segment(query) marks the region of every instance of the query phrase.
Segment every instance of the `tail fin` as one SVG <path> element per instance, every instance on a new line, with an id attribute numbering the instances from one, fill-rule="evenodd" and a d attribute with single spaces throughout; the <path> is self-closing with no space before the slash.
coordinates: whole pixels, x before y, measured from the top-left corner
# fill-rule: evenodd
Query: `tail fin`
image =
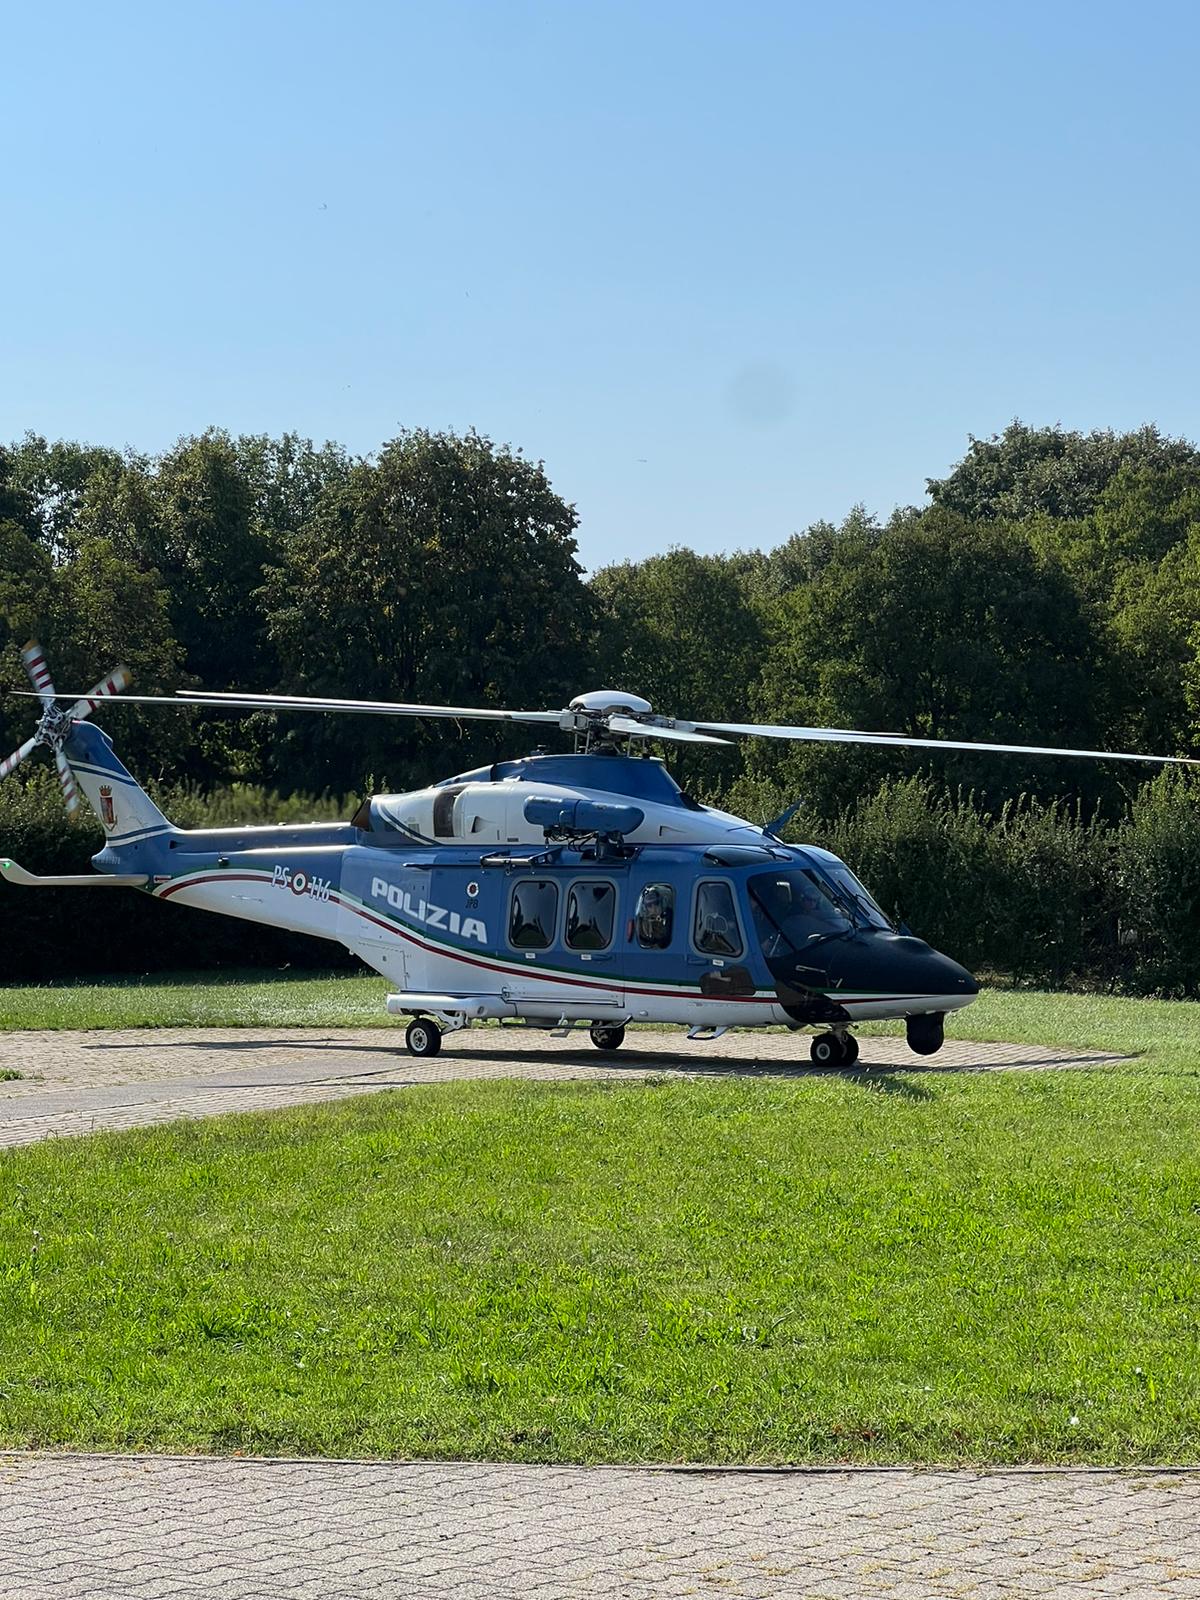
<path id="1" fill-rule="evenodd" d="M 151 798 L 115 755 L 112 742 L 102 730 L 88 722 L 76 721 L 62 746 L 63 753 L 76 780 L 105 829 L 108 844 L 114 846 L 130 844 L 171 829 L 172 825 Z"/>

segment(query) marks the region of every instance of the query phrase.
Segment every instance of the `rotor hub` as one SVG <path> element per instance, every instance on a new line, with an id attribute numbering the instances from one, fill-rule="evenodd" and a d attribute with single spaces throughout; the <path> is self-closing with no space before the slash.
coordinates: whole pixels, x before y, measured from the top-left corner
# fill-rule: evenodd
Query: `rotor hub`
<path id="1" fill-rule="evenodd" d="M 650 714 L 652 710 L 651 703 L 644 698 L 621 691 L 609 690 L 597 690 L 578 696 L 570 702 L 569 710 L 591 716 L 606 716 L 614 714 L 641 717 Z"/>
<path id="2" fill-rule="evenodd" d="M 54 703 L 48 703 L 44 709 L 36 731 L 36 736 L 39 743 L 54 751 L 60 750 L 69 733 L 72 720 L 68 713 L 62 710 Z"/>

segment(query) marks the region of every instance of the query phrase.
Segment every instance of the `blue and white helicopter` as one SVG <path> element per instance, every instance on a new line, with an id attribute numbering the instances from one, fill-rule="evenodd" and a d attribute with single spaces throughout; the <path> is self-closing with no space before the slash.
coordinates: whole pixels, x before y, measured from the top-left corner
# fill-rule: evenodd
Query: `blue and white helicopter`
<path id="1" fill-rule="evenodd" d="M 777 833 L 787 816 L 764 828 L 694 801 L 681 791 L 659 759 L 629 752 L 648 743 L 729 743 L 725 735 L 1159 762 L 1184 758 L 914 738 L 852 730 L 670 719 L 633 694 L 604 690 L 581 695 L 564 710 L 516 711 L 275 695 L 191 692 L 126 698 L 148 704 L 502 721 L 571 733 L 576 751 L 501 761 L 409 793 L 372 796 L 347 823 L 185 830 L 173 825 L 115 755 L 110 738 L 86 719 L 131 680 L 121 667 L 82 697 L 57 695 L 40 648 L 31 642 L 22 654 L 43 710 L 36 732 L 0 765 L 2 779 L 40 745 L 53 751 L 67 808 L 74 812 L 82 789 L 107 833 L 92 875 L 42 878 L 0 859 L 7 882 L 30 887 L 118 887 L 339 942 L 391 983 L 387 1012 L 409 1017 L 406 1046 L 415 1057 L 437 1055 L 444 1035 L 480 1020 L 507 1019 L 560 1030 L 585 1022 L 598 1049 L 616 1050 L 631 1021 L 684 1025 L 690 1039 L 714 1039 L 733 1027 L 777 1025 L 819 1029 L 810 1046 L 814 1064 L 846 1067 L 858 1058 L 853 1023 L 903 1018 L 910 1048 L 924 1056 L 942 1047 L 945 1016 L 973 1001 L 978 985 L 965 969 L 891 921 L 846 864 L 824 849 L 783 843 Z"/>

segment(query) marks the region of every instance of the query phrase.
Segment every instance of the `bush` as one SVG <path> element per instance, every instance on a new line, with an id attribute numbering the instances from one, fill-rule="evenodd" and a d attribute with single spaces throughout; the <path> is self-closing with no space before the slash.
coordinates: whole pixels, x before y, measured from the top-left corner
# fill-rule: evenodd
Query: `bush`
<path id="1" fill-rule="evenodd" d="M 1129 820 L 1107 826 L 1100 816 L 1023 796 L 991 814 L 968 795 L 947 795 L 925 779 L 889 782 L 808 836 L 846 859 L 885 907 L 913 930 L 972 969 L 1014 981 L 1052 985 L 1126 982 L 1140 992 L 1157 991 L 1168 981 L 1179 992 L 1200 992 L 1200 960 L 1182 931 L 1188 912 L 1170 932 L 1161 931 L 1169 884 L 1182 870 L 1189 832 L 1196 864 L 1196 896 L 1200 900 L 1200 830 L 1195 829 L 1197 799 L 1189 789 L 1186 808 L 1170 788 L 1169 826 L 1155 785 L 1141 794 Z M 1134 838 L 1142 840 L 1142 883 L 1135 912 L 1121 906 L 1129 891 L 1129 872 L 1121 867 Z M 1120 932 L 1134 913 L 1147 930 L 1145 947 L 1132 958 Z M 1165 965 L 1169 950 L 1189 969 L 1186 977 Z M 1151 816 L 1159 831 L 1150 836 Z"/>
<path id="2" fill-rule="evenodd" d="M 1139 992 L 1183 996 L 1200 994 L 1200 782 L 1177 772 L 1166 772 L 1140 790 L 1120 833 L 1118 851 L 1122 933 L 1131 985 Z"/>

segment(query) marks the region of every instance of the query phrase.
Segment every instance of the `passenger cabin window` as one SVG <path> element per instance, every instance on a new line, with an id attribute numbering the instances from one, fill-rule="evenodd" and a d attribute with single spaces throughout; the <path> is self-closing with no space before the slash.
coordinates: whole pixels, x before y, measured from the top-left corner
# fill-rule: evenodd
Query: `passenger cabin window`
<path id="1" fill-rule="evenodd" d="M 639 896 L 635 913 L 635 926 L 638 944 L 644 948 L 655 949 L 665 949 L 670 945 L 673 933 L 675 897 L 675 891 L 671 885 L 662 883 L 651 883 L 644 886 Z"/>
<path id="2" fill-rule="evenodd" d="M 613 883 L 575 883 L 568 894 L 566 928 L 566 944 L 571 949 L 587 951 L 605 950 L 612 941 L 616 906 L 616 891 Z"/>
<path id="3" fill-rule="evenodd" d="M 743 949 L 740 931 L 738 926 L 731 884 L 724 881 L 710 881 L 699 884 L 697 892 L 693 939 L 696 949 L 706 954 L 731 957 L 740 955 Z"/>
<path id="4" fill-rule="evenodd" d="M 512 894 L 509 933 L 510 943 L 518 949 L 546 949 L 553 942 L 558 910 L 558 887 L 552 880 L 523 880 L 514 885 Z"/>

